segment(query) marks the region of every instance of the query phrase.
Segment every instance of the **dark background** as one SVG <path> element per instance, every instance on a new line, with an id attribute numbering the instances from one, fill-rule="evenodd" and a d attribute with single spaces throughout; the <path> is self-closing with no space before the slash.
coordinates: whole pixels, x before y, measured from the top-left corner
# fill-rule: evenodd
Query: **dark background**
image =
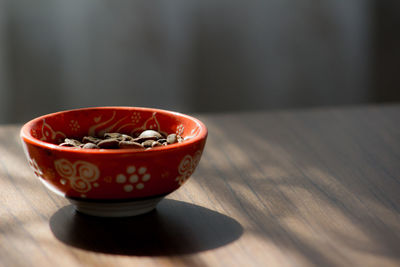
<path id="1" fill-rule="evenodd" d="M 0 123 L 22 122 L 42 114 L 72 108 L 105 105 L 149 106 L 191 113 L 206 112 L 222 112 L 246 110 L 264 110 L 330 106 L 341 106 L 400 101 L 400 52 L 400 1 L 394 0 L 311 0 L 291 1 L 287 0 L 249 1 L 224 0 L 216 1 L 173 0 L 165 1 L 88 1 L 0 0 Z"/>

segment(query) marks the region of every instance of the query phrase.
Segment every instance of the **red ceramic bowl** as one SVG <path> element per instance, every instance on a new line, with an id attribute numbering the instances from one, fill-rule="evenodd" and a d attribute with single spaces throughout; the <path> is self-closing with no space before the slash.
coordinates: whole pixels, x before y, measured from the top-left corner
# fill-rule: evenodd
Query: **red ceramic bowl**
<path id="1" fill-rule="evenodd" d="M 21 130 L 21 137 L 26 155 L 35 174 L 48 188 L 70 200 L 79 211 L 93 215 L 106 216 L 123 216 L 139 214 L 151 210 L 166 195 L 177 189 L 191 176 L 199 162 L 207 137 L 207 129 L 203 123 L 192 117 L 179 113 L 158 109 L 131 107 L 96 107 L 58 112 L 33 119 L 24 125 Z M 185 138 L 184 142 L 153 148 L 148 150 L 126 149 L 83 149 L 57 146 L 65 137 L 80 139 L 85 135 L 100 136 L 106 132 L 116 132 L 130 134 L 143 131 L 147 129 L 152 129 L 169 134 L 176 133 Z"/>

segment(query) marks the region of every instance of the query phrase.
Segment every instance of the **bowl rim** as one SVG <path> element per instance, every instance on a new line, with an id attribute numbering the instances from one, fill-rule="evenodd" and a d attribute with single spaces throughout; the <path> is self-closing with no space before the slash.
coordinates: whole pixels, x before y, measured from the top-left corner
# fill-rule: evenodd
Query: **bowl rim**
<path id="1" fill-rule="evenodd" d="M 171 151 L 190 146 L 206 138 L 208 134 L 208 130 L 204 123 L 198 119 L 188 115 L 179 112 L 162 109 L 146 107 L 126 106 L 100 106 L 98 107 L 91 107 L 72 109 L 64 110 L 39 116 L 25 123 L 21 128 L 20 133 L 20 137 L 24 142 L 47 149 L 75 154 L 92 154 L 101 155 L 132 154 L 149 154 L 164 151 Z M 161 146 L 150 149 L 137 149 L 133 148 L 111 149 L 80 149 L 69 147 L 64 147 L 37 139 L 30 134 L 30 130 L 33 126 L 33 125 L 41 120 L 54 116 L 60 115 L 64 113 L 91 110 L 97 110 L 95 109 L 124 110 L 156 112 L 168 115 L 183 117 L 194 122 L 199 127 L 200 131 L 196 136 L 181 143 L 177 143 L 166 146 Z"/>

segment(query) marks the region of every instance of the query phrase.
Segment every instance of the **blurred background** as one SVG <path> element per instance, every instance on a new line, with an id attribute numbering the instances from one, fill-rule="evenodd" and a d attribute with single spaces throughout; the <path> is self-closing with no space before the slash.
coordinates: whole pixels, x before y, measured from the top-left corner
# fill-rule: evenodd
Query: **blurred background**
<path id="1" fill-rule="evenodd" d="M 22 122 L 43 114 L 71 108 L 106 105 L 149 106 L 191 113 L 281 109 L 323 106 L 337 106 L 400 101 L 400 0 L 269 0 L 257 1 L 217 0 L 170 0 L 160 1 L 130 0 L 51 0 L 0 0 L 0 123 Z"/>

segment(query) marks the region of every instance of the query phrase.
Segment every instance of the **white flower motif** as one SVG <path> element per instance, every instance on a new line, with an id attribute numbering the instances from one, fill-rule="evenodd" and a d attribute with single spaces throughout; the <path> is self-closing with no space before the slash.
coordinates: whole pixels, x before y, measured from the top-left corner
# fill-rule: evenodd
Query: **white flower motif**
<path id="1" fill-rule="evenodd" d="M 79 121 L 73 120 L 71 120 L 69 124 L 70 127 L 72 131 L 77 132 L 79 130 L 80 126 L 78 122 Z"/>
<path id="2" fill-rule="evenodd" d="M 34 138 L 39 138 L 40 137 L 39 133 L 37 129 L 33 129 L 32 128 L 31 133 Z"/>
<path id="3" fill-rule="evenodd" d="M 131 118 L 132 122 L 136 123 L 135 124 L 139 122 L 141 118 L 141 114 L 138 112 L 133 112 Z"/>
<path id="4" fill-rule="evenodd" d="M 200 150 L 195 153 L 193 157 L 189 155 L 186 155 L 181 161 L 178 168 L 178 171 L 180 175 L 175 179 L 179 184 L 180 185 L 187 181 L 187 180 L 193 173 L 200 160 L 201 155 L 201 151 Z"/>
<path id="5" fill-rule="evenodd" d="M 43 177 L 43 173 L 41 169 L 38 165 L 36 161 L 35 160 L 35 159 L 30 158 L 29 161 L 29 163 L 34 172 L 34 174 L 38 177 Z"/>
<path id="6" fill-rule="evenodd" d="M 144 183 L 150 180 L 151 176 L 148 172 L 147 174 L 147 168 L 143 166 L 137 169 L 134 165 L 129 165 L 126 170 L 126 173 L 122 174 L 118 174 L 115 179 L 116 183 L 123 184 L 123 190 L 126 192 L 130 192 L 134 190 L 134 188 L 140 190 L 144 188 Z"/>
<path id="7" fill-rule="evenodd" d="M 178 135 L 182 135 L 184 131 L 184 127 L 185 128 L 183 124 L 181 124 L 177 126 L 176 133 Z"/>
<path id="8" fill-rule="evenodd" d="M 60 159 L 55 161 L 54 161 L 56 172 L 63 178 L 59 180 L 62 185 L 66 185 L 69 182 L 72 188 L 76 191 L 81 193 L 85 193 L 91 190 L 93 185 L 90 183 L 95 181 L 100 177 L 100 172 L 97 166 L 91 163 L 84 161 L 78 160 L 72 164 L 72 163 L 65 159 Z M 93 186 L 98 187 L 97 182 Z"/>

